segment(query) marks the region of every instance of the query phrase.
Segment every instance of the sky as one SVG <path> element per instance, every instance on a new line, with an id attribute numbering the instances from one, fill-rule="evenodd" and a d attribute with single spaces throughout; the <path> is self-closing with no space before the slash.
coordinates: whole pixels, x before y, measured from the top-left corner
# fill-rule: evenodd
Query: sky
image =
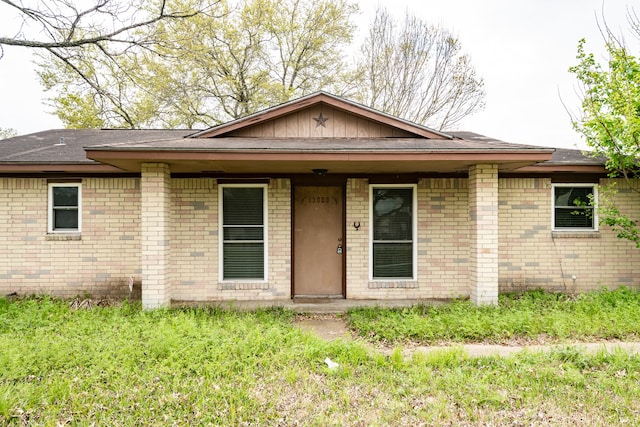
<path id="1" fill-rule="evenodd" d="M 609 27 L 615 32 L 628 34 L 627 9 L 634 4 L 632 0 L 384 0 L 377 1 L 360 0 L 359 31 L 364 34 L 377 6 L 381 4 L 400 20 L 406 11 L 434 24 L 447 28 L 457 35 L 464 51 L 469 54 L 478 74 L 485 80 L 486 106 L 484 110 L 464 119 L 455 129 L 474 132 L 512 143 L 568 148 L 586 148 L 585 144 L 572 128 L 568 110 L 575 114 L 579 113 L 578 85 L 573 75 L 568 72 L 569 67 L 576 64 L 577 43 L 585 37 L 587 50 L 595 53 L 597 58 L 604 58 L 603 41 L 597 22 L 604 16 Z M 25 48 L 7 47 L 0 62 L 0 128 L 12 128 L 23 134 L 64 127 L 56 117 L 49 113 L 52 109 L 45 104 L 47 96 L 38 82 L 33 61 L 33 51 Z M 6 28 L 14 27 L 0 5 L 0 35 L 6 36 Z M 628 35 L 627 40 L 633 43 L 639 42 Z M 640 13 L 640 5 L 635 9 Z"/>

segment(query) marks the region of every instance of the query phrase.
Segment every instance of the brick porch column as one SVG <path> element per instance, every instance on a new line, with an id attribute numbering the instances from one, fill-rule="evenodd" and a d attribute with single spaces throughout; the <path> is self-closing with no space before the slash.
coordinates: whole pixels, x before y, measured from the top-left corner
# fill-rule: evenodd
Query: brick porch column
<path id="1" fill-rule="evenodd" d="M 150 309 L 168 306 L 170 301 L 170 268 L 169 264 L 170 244 L 169 240 L 170 214 L 170 174 L 169 165 L 162 163 L 143 163 L 141 173 L 141 218 L 142 254 L 141 258 L 142 266 L 142 304 L 144 309 Z"/>
<path id="2" fill-rule="evenodd" d="M 498 166 L 494 164 L 479 164 L 469 167 L 469 199 L 470 243 L 470 293 L 471 301 L 478 305 L 487 304 L 497 304 L 498 298 Z"/>

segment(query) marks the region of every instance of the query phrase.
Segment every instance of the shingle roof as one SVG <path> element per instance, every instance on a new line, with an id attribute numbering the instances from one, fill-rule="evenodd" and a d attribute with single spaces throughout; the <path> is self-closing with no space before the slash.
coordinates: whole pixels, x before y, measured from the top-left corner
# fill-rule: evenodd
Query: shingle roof
<path id="1" fill-rule="evenodd" d="M 138 170 L 142 163 L 156 160 L 189 162 L 197 170 L 223 158 L 233 158 L 239 161 L 250 159 L 263 161 L 265 157 L 287 159 L 292 163 L 306 155 L 318 159 L 339 159 L 347 165 L 357 159 L 374 158 L 378 162 L 390 160 L 410 162 L 418 158 L 427 163 L 438 161 L 445 163 L 453 159 L 464 161 L 459 167 L 467 167 L 470 161 L 496 161 L 514 168 L 540 164 L 546 160 L 549 165 L 591 165 L 599 163 L 575 150 L 557 150 L 551 148 L 509 143 L 470 132 L 440 132 L 387 114 L 325 92 L 317 92 L 242 118 L 201 131 L 193 130 L 121 130 L 115 129 L 93 130 L 52 130 L 11 138 L 0 142 L 0 162 L 5 172 L 30 171 L 77 171 L 99 169 L 105 172 Z M 375 130 L 369 134 L 367 125 L 355 133 L 328 132 L 325 136 L 304 132 L 242 133 L 247 129 L 256 129 L 256 123 L 268 130 L 267 124 L 293 118 L 293 128 L 297 130 L 296 114 L 326 105 L 343 112 L 349 117 L 362 121 Z M 378 124 L 390 128 L 391 132 L 376 132 Z M 364 135 L 398 135 L 403 137 L 364 137 Z M 264 138 L 257 135 L 281 135 L 275 138 Z M 358 134 L 358 138 L 345 137 Z"/>
<path id="2" fill-rule="evenodd" d="M 544 150 L 545 147 L 508 143 L 471 132 L 448 132 L 454 139 L 388 138 L 348 139 L 350 138 L 279 139 L 239 138 L 226 137 L 218 138 L 185 138 L 197 131 L 187 129 L 179 130 L 83 129 L 56 129 L 0 140 L 0 164 L 77 164 L 94 165 L 99 163 L 88 158 L 85 149 L 93 150 L 144 151 L 148 150 L 173 151 L 200 151 L 293 152 L 422 152 L 523 152 Z M 545 166 L 564 165 L 602 165 L 604 161 L 586 155 L 580 150 L 556 149 L 551 160 L 541 163 Z"/>
<path id="3" fill-rule="evenodd" d="M 487 138 L 471 140 L 461 139 L 444 140 L 438 139 L 403 138 L 329 138 L 299 139 L 295 138 L 272 138 L 268 139 L 252 138 L 222 137 L 224 138 L 191 138 L 166 140 L 129 142 L 115 144 L 95 145 L 87 148 L 92 150 L 143 151 L 150 150 L 173 151 L 249 151 L 253 152 L 260 151 L 272 152 L 277 151 L 302 152 L 338 152 L 357 151 L 396 152 L 401 151 L 440 152 L 444 151 L 449 152 L 463 151 L 467 152 L 492 151 L 536 151 L 553 150 L 540 147 L 517 144 L 513 144 Z"/>
<path id="4" fill-rule="evenodd" d="M 573 149 L 556 149 L 550 161 L 545 162 L 545 164 L 552 165 L 603 165 L 606 159 L 603 157 L 596 157 L 589 155 L 589 153 L 583 150 Z"/>
<path id="5" fill-rule="evenodd" d="M 96 164 L 93 160 L 88 159 L 84 150 L 84 146 L 140 142 L 153 140 L 160 141 L 166 139 L 176 139 L 193 133 L 195 130 L 140 130 L 118 129 L 58 129 L 18 136 L 0 141 L 0 163 L 14 163 L 87 164 Z"/>

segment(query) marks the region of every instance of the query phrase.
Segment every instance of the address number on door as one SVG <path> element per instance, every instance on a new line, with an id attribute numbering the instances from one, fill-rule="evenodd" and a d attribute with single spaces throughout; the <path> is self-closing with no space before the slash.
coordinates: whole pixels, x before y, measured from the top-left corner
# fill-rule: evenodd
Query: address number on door
<path id="1" fill-rule="evenodd" d="M 309 198 L 310 203 L 324 203 L 322 204 L 330 203 L 330 197 L 324 196 L 313 196 Z"/>

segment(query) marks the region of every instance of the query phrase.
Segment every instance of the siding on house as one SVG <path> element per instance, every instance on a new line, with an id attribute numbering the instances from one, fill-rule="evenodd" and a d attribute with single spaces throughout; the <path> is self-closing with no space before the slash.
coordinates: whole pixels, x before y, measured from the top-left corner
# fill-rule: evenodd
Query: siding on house
<path id="1" fill-rule="evenodd" d="M 231 133 L 231 136 L 240 137 L 263 138 L 325 138 L 329 137 L 340 138 L 352 138 L 409 137 L 414 136 L 409 132 L 394 127 L 374 122 L 365 118 L 325 105 L 314 105 L 314 106 L 295 112 L 261 124 L 246 127 Z M 321 125 L 315 122 L 319 119 L 321 113 L 325 120 Z"/>

